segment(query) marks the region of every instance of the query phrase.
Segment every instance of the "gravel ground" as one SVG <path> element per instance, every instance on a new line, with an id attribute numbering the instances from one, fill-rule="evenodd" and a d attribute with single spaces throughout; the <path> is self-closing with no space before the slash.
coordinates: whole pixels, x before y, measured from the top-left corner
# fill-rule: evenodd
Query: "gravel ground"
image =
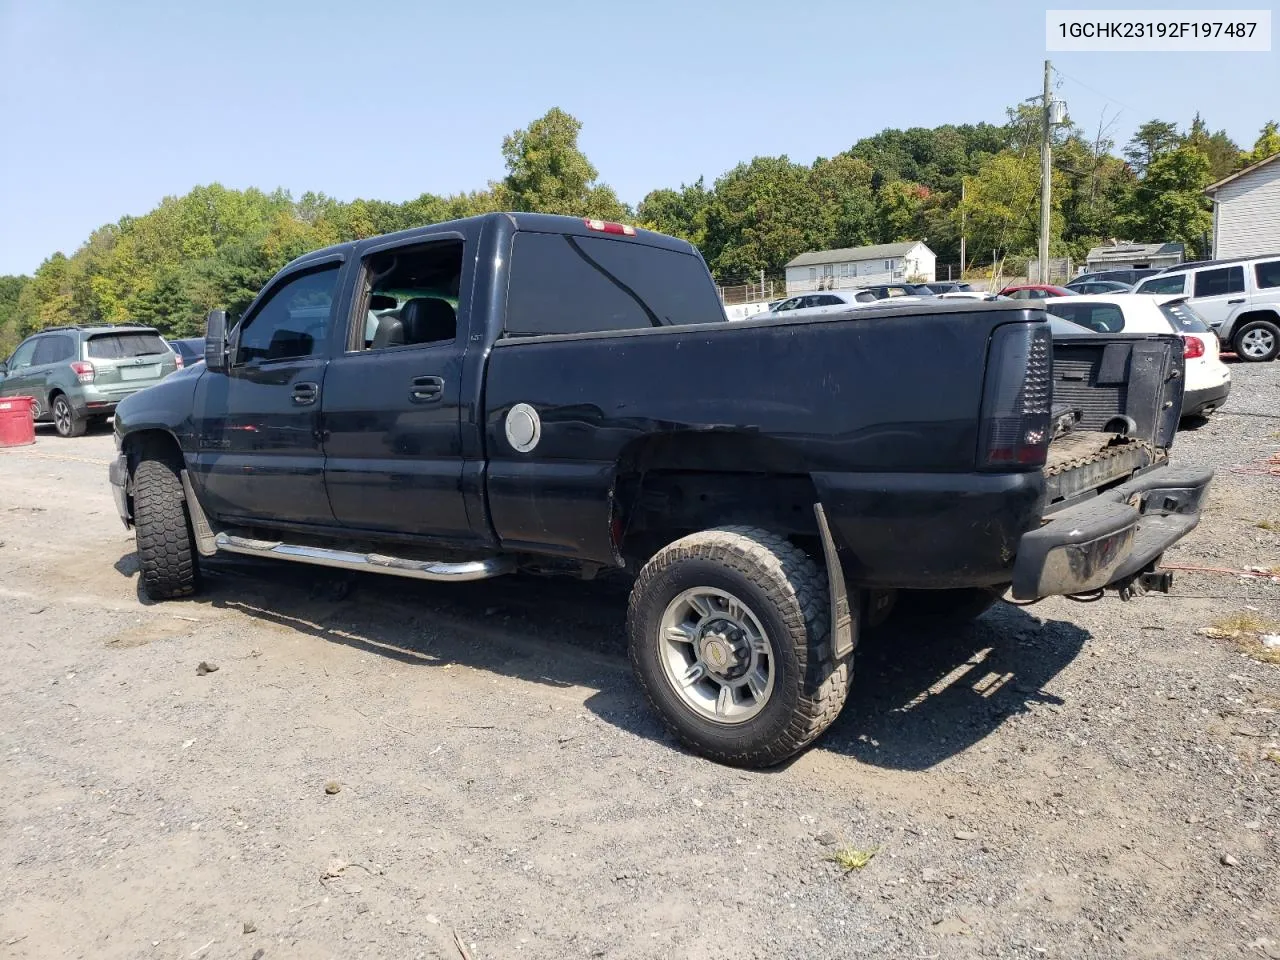
<path id="1" fill-rule="evenodd" d="M 819 745 L 786 767 L 760 774 L 723 768 L 681 752 L 646 711 L 623 658 L 622 599 L 616 587 L 518 579 L 452 587 L 255 564 L 218 565 L 198 599 L 152 606 L 138 600 L 132 538 L 117 523 L 106 482 L 109 434 L 64 441 L 42 431 L 37 445 L 0 452 L 0 744 L 5 762 L 0 820 L 0 957 L 201 958 L 445 957 L 656 958 L 1280 957 L 1277 832 L 1280 828 L 1280 666 L 1251 659 L 1235 641 L 1196 632 L 1233 614 L 1280 620 L 1280 581 L 1181 571 L 1170 597 L 1006 606 L 947 636 L 891 631 L 864 640 L 849 708 Z M 1280 448 L 1280 364 L 1234 366 L 1235 392 L 1226 409 L 1178 438 L 1177 454 L 1219 469 L 1202 526 L 1166 558 L 1170 564 L 1238 570 L 1280 564 L 1280 478 L 1255 471 Z M 876 854 L 864 868 L 846 871 L 828 858 L 847 848 Z"/>

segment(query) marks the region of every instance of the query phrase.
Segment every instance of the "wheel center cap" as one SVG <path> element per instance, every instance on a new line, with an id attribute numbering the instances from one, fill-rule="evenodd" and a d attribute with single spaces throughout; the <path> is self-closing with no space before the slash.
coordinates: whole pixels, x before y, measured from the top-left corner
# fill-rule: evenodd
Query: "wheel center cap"
<path id="1" fill-rule="evenodd" d="M 711 629 L 704 632 L 699 645 L 700 657 L 708 669 L 719 676 L 731 679 L 743 673 L 747 665 L 746 660 L 747 646 L 743 639 L 741 630 L 731 623 L 719 622 Z"/>

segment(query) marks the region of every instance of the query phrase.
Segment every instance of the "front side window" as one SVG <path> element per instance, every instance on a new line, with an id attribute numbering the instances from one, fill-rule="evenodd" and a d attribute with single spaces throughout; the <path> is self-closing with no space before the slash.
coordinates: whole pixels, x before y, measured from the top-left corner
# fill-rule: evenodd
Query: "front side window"
<path id="1" fill-rule="evenodd" d="M 724 311 L 703 261 L 693 254 L 626 241 L 571 235 L 517 232 L 513 244 L 507 304 L 506 334 L 512 336 L 598 332 L 724 321 Z"/>
<path id="2" fill-rule="evenodd" d="M 370 255 L 365 262 L 361 333 L 354 331 L 357 343 L 348 344 L 351 349 L 385 349 L 401 346 L 424 346 L 455 341 L 457 334 L 457 319 L 464 247 L 462 241 L 442 241 L 416 248 L 399 248 Z"/>
<path id="3" fill-rule="evenodd" d="M 9 373 L 32 365 L 36 350 L 43 338 L 33 338 L 20 345 L 15 351 L 9 362 Z"/>
<path id="4" fill-rule="evenodd" d="M 1273 288 L 1280 287 L 1280 260 L 1257 263 L 1254 268 L 1255 272 L 1256 283 L 1259 288 Z"/>
<path id="5" fill-rule="evenodd" d="M 1226 268 L 1204 270 L 1197 272 L 1195 276 L 1195 297 L 1204 297 L 1224 295 L 1244 291 L 1243 267 L 1239 266 Z"/>
<path id="6" fill-rule="evenodd" d="M 320 355 L 325 351 L 328 326 L 339 275 L 339 265 L 332 265 L 312 272 L 293 276 L 273 291 L 259 309 L 240 324 L 237 337 L 236 365 Z"/>
<path id="7" fill-rule="evenodd" d="M 1172 275 L 1153 277 L 1142 282 L 1135 292 L 1146 294 L 1180 294 L 1185 292 L 1185 274 L 1176 274 Z"/>

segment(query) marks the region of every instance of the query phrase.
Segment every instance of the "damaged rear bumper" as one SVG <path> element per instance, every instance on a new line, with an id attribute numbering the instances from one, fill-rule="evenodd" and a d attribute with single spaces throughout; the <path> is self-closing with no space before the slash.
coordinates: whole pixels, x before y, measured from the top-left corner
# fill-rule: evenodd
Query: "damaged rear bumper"
<path id="1" fill-rule="evenodd" d="M 1198 524 L 1204 496 L 1212 477 L 1211 469 L 1167 465 L 1149 471 L 1094 498 L 1045 517 L 1044 525 L 1022 536 L 1014 567 L 1012 593 L 1015 600 L 1028 601 L 1054 595 L 1079 594 L 1121 584 L 1148 570 L 1168 548 Z"/>

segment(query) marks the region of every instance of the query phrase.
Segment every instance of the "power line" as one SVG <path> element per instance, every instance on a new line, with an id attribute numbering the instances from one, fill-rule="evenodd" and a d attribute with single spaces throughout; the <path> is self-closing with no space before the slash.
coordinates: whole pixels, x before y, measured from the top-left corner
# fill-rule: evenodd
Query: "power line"
<path id="1" fill-rule="evenodd" d="M 1128 110 L 1135 114 L 1138 113 L 1137 109 L 1102 92 L 1069 75 L 1066 74 L 1057 67 L 1053 67 L 1053 72 L 1065 79 L 1069 80 L 1116 105 Z"/>

